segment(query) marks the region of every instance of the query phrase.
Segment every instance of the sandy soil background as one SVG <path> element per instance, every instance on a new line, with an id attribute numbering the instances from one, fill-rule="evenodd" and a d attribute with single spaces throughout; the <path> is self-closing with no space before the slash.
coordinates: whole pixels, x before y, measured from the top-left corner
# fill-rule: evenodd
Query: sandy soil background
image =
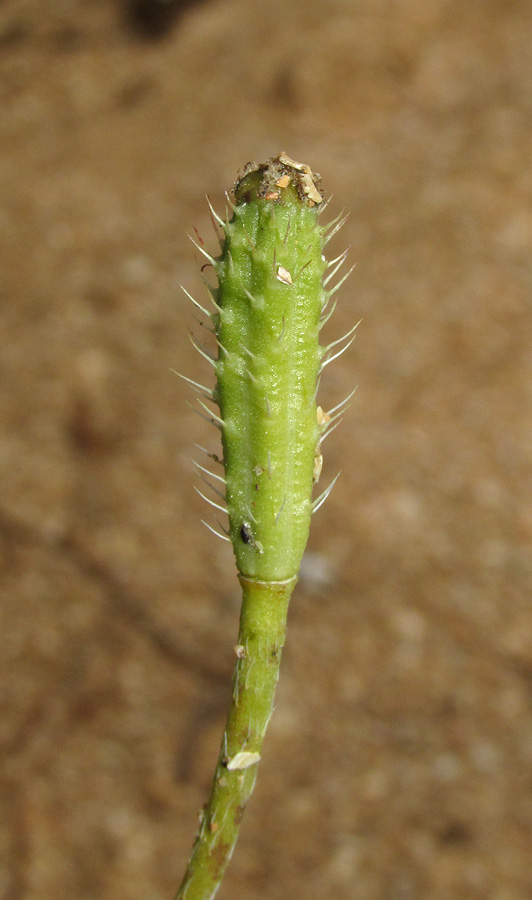
<path id="1" fill-rule="evenodd" d="M 324 482 L 342 468 L 341 482 L 315 520 L 302 578 L 294 597 L 278 699 L 256 790 L 219 900 L 528 900 L 532 895 L 532 352 L 532 11 L 528 0 L 305 0 L 263 2 L 228 0 L 163 6 L 143 0 L 121 5 L 107 0 L 3 0 L 0 9 L 0 329 L 1 744 L 0 895 L 4 900 L 169 900 L 180 879 L 211 777 L 223 725 L 238 617 L 238 593 L 231 553 L 199 524 L 206 511 L 193 489 L 194 441 L 214 447 L 217 439 L 187 404 L 190 394 L 169 368 L 208 378 L 187 338 L 195 317 L 178 284 L 200 295 L 199 257 L 185 235 L 195 227 L 211 242 L 206 192 L 219 210 L 241 164 L 285 151 L 321 172 L 333 216 L 345 207 L 353 214 L 330 250 L 336 256 L 348 242 L 356 265 L 327 331 L 331 341 L 363 317 L 354 347 L 326 372 L 320 399 L 332 406 L 358 383 L 356 402 L 326 446 Z"/>

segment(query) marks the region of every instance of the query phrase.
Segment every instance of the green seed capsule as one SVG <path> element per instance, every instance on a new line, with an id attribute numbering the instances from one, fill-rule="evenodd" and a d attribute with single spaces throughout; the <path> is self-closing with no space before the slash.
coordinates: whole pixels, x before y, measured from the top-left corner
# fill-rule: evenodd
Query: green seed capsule
<path id="1" fill-rule="evenodd" d="M 326 264 L 322 255 L 325 229 L 317 223 L 321 197 L 309 170 L 282 154 L 264 165 L 248 167 L 236 185 L 234 215 L 226 227 L 221 257 L 216 264 L 219 286 L 216 296 L 218 313 L 214 320 L 219 347 L 215 398 L 220 408 L 230 534 L 240 574 L 267 582 L 296 577 L 308 536 L 312 507 L 311 498 L 320 434 L 315 397 L 323 350 L 318 341 L 320 318 L 327 297 L 322 280 Z"/>

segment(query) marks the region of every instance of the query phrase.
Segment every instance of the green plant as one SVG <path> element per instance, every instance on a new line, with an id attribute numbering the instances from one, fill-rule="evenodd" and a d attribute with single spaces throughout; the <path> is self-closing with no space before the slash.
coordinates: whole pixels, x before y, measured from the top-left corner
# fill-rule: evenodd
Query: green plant
<path id="1" fill-rule="evenodd" d="M 331 299 L 346 276 L 330 289 L 330 282 L 345 260 L 346 252 L 327 264 L 323 252 L 326 243 L 342 224 L 341 218 L 323 227 L 318 218 L 324 205 L 318 176 L 283 153 L 264 164 L 246 166 L 235 186 L 231 220 L 224 221 L 211 210 L 223 233 L 220 257 L 212 258 L 200 244 L 196 245 L 216 271 L 218 286 L 210 291 L 214 312 L 203 311 L 212 321 L 218 352 L 216 359 L 198 347 L 214 368 L 217 380 L 214 391 L 193 382 L 196 389 L 220 408 L 217 414 L 201 399 L 202 412 L 222 431 L 224 477 L 199 466 L 200 472 L 218 482 L 212 487 L 225 504 L 204 498 L 228 516 L 229 528 L 219 535 L 232 543 L 243 595 L 231 703 L 210 797 L 202 813 L 199 832 L 176 900 L 207 900 L 215 895 L 235 845 L 243 813 L 254 787 L 263 739 L 271 714 L 285 632 L 289 599 L 296 582 L 313 512 L 325 501 L 335 481 L 313 502 L 311 492 L 321 473 L 323 439 L 336 425 L 351 397 L 326 414 L 315 402 L 321 371 L 353 342 L 355 329 L 326 347 L 319 345 L 319 331 L 334 309 Z"/>

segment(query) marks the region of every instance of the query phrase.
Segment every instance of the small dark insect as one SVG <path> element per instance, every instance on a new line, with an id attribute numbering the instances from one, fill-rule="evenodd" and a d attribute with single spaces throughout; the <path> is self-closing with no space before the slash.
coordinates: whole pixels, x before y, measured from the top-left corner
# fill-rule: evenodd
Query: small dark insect
<path id="1" fill-rule="evenodd" d="M 253 543 L 253 536 L 251 532 L 250 527 L 245 521 L 240 527 L 240 537 L 244 544 L 249 544 Z"/>

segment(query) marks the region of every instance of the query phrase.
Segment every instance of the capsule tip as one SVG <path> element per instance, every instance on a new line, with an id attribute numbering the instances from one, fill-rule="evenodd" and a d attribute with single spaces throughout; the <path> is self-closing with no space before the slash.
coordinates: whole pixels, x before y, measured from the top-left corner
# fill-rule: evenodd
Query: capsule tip
<path id="1" fill-rule="evenodd" d="M 317 206 L 323 202 L 323 197 L 321 189 L 321 179 L 318 173 L 314 173 L 309 166 L 291 159 L 285 152 L 281 152 L 278 156 L 271 158 L 264 163 L 248 162 L 238 174 L 237 180 L 234 188 L 234 193 L 237 203 L 246 203 L 259 198 L 275 201 L 282 201 L 283 192 L 291 188 L 295 190 L 300 200 L 310 207 Z"/>

